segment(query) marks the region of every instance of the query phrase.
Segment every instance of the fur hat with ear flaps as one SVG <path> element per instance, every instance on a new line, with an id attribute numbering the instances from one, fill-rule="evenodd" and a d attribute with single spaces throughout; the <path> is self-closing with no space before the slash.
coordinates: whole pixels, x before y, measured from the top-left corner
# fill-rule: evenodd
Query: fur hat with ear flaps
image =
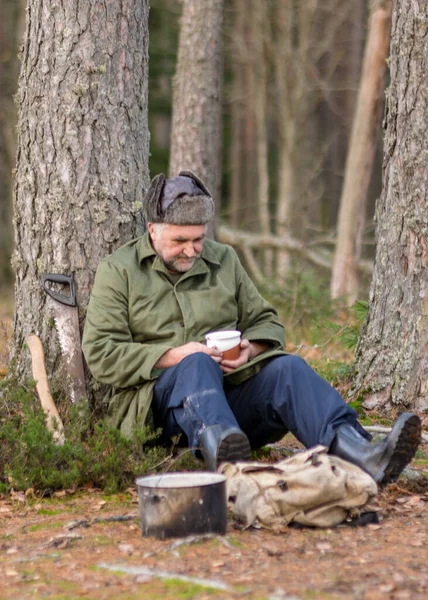
<path id="1" fill-rule="evenodd" d="M 206 224 L 214 218 L 214 203 L 210 193 L 201 180 L 190 171 L 181 171 L 177 177 L 168 180 L 163 173 L 153 177 L 144 199 L 143 209 L 146 222 L 182 225 L 199 225 Z"/>

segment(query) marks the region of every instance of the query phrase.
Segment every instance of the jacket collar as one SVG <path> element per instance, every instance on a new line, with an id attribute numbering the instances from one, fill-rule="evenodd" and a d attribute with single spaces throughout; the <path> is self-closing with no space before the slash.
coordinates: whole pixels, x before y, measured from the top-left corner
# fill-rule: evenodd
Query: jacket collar
<path id="1" fill-rule="evenodd" d="M 188 271 L 189 275 L 197 274 L 209 271 L 207 262 L 219 267 L 220 263 L 217 257 L 214 249 L 211 245 L 209 240 L 205 240 L 201 256 L 201 260 L 196 261 L 195 265 Z M 137 248 L 137 252 L 139 264 L 140 264 L 146 259 L 154 256 L 153 267 L 159 270 L 167 270 L 161 268 L 160 265 L 164 266 L 162 261 L 156 253 L 151 244 L 148 232 L 146 231 L 140 239 Z"/>

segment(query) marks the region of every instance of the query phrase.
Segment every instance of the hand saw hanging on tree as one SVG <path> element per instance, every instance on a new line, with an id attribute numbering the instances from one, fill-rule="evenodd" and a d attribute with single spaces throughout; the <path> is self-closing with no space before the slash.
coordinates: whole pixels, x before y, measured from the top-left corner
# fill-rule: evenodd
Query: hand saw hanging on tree
<path id="1" fill-rule="evenodd" d="M 87 394 L 82 354 L 78 312 L 75 289 L 74 275 L 52 274 L 41 274 L 41 280 L 44 291 L 48 294 L 47 302 L 53 313 L 68 381 L 67 381 L 71 402 L 77 403 L 87 398 Z M 65 295 L 51 288 L 48 284 L 59 284 L 69 287 L 69 294 Z"/>

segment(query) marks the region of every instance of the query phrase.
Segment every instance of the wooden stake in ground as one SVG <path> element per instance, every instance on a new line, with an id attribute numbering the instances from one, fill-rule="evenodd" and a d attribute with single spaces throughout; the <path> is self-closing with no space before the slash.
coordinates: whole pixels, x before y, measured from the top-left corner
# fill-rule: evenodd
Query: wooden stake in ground
<path id="1" fill-rule="evenodd" d="M 48 429 L 51 431 L 54 439 L 58 445 L 62 445 L 65 440 L 63 424 L 51 394 L 47 377 L 45 366 L 44 350 L 41 341 L 37 335 L 31 334 L 26 337 L 26 343 L 30 351 L 32 359 L 32 369 L 33 377 L 36 382 L 36 387 L 41 403 L 43 409 L 47 417 L 46 421 Z"/>

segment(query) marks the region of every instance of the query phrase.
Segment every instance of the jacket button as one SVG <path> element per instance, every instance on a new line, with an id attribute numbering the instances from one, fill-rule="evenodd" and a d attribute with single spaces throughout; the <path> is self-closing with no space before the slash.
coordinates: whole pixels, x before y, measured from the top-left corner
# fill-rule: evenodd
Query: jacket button
<path id="1" fill-rule="evenodd" d="M 185 325 L 183 321 L 182 321 L 178 324 L 182 327 L 184 327 L 184 325 Z"/>

